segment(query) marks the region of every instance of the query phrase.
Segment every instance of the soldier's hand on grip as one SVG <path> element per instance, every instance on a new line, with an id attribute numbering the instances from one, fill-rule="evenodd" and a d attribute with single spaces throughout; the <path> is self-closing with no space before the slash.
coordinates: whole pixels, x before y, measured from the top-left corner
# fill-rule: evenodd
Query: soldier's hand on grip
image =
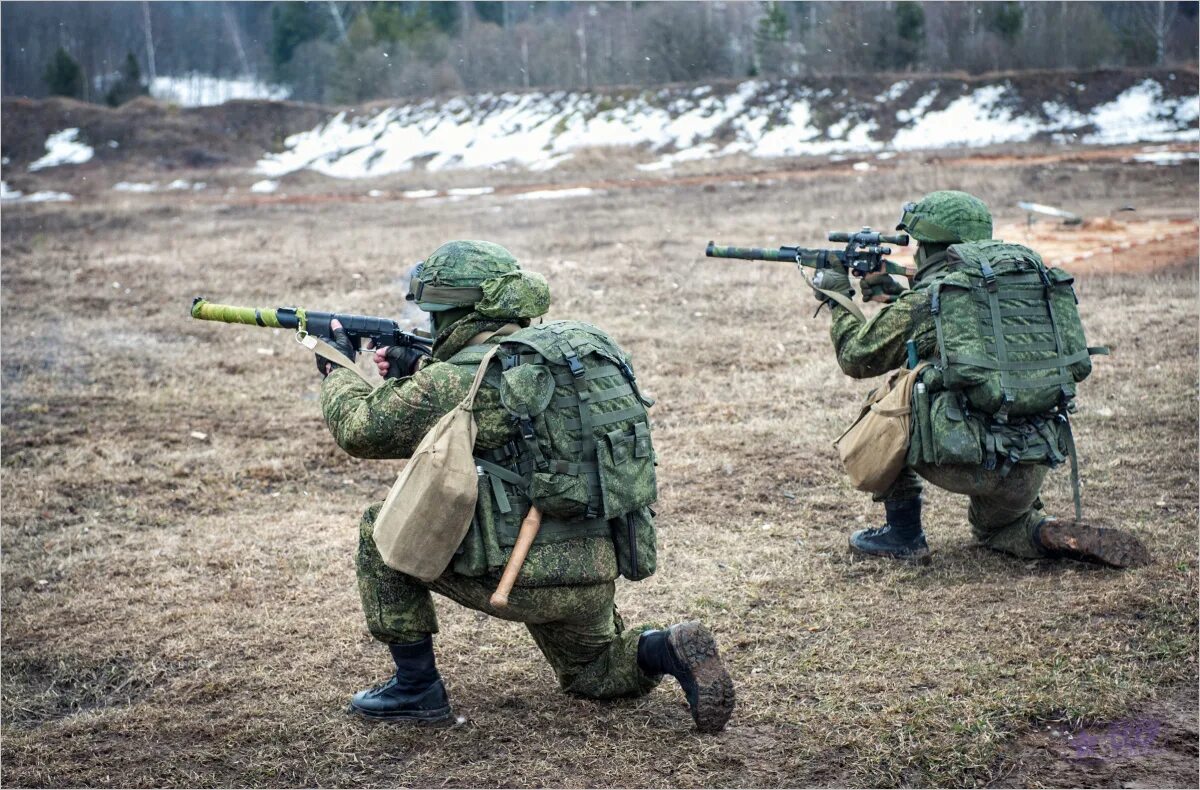
<path id="1" fill-rule="evenodd" d="M 863 303 L 869 301 L 889 304 L 893 302 L 906 290 L 900 283 L 887 273 L 877 272 L 862 277 L 860 285 Z"/>
<path id="2" fill-rule="evenodd" d="M 422 361 L 429 356 L 421 349 L 410 347 L 393 346 L 376 349 L 374 360 L 380 375 L 384 378 L 398 379 L 413 375 L 420 367 Z"/>
<path id="3" fill-rule="evenodd" d="M 335 319 L 331 323 L 332 336 L 331 345 L 351 360 L 355 359 L 356 352 L 353 343 L 339 321 Z M 316 359 L 317 368 L 322 377 L 327 376 L 334 369 L 341 366 L 317 354 Z"/>

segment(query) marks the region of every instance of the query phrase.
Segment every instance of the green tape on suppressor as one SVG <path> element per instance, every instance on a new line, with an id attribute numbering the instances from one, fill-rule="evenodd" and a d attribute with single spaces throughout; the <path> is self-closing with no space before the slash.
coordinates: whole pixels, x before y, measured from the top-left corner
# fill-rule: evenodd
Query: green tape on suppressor
<path id="1" fill-rule="evenodd" d="M 255 308 L 216 304 L 199 299 L 192 307 L 191 314 L 193 318 L 230 323 L 236 323 L 276 328 L 286 328 L 281 325 L 274 309 L 268 308 Z"/>

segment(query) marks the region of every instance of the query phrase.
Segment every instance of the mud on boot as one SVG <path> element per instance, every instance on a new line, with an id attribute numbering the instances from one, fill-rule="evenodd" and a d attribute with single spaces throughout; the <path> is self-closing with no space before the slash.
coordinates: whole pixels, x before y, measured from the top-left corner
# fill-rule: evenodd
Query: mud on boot
<path id="1" fill-rule="evenodd" d="M 446 690 L 434 663 L 431 636 L 414 643 L 388 646 L 397 669 L 393 676 L 383 683 L 355 694 L 350 701 L 349 711 L 369 719 L 424 724 L 436 724 L 452 721 L 452 714 Z"/>
<path id="2" fill-rule="evenodd" d="M 1117 568 L 1137 567 L 1151 563 L 1151 555 L 1142 542 L 1131 533 L 1117 529 L 1096 527 L 1071 520 L 1045 519 L 1036 527 L 1035 541 L 1050 557 L 1065 558 Z"/>
<path id="3" fill-rule="evenodd" d="M 884 557 L 922 564 L 930 562 L 930 553 L 921 524 L 921 498 L 884 502 L 888 521 L 883 526 L 856 531 L 848 538 L 851 551 L 870 556 Z"/>
<path id="4" fill-rule="evenodd" d="M 638 650 L 638 665 L 649 674 L 674 676 L 684 691 L 697 730 L 704 733 L 716 733 L 724 728 L 733 711 L 735 698 L 732 680 L 720 657 L 715 639 L 709 630 L 697 621 L 675 624 L 666 631 L 658 630 L 645 632 L 640 639 Z"/>

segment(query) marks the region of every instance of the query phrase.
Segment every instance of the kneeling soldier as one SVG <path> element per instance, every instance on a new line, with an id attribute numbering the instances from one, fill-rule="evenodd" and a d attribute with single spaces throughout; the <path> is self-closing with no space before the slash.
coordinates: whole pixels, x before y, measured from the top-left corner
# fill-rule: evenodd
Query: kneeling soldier
<path id="1" fill-rule="evenodd" d="M 342 450 L 361 458 L 408 458 L 434 424 L 463 401 L 486 354 L 500 343 L 472 407 L 479 428 L 474 449 L 481 491 L 470 527 L 447 570 L 428 583 L 386 565 L 373 537 L 379 504 L 369 507 L 361 522 L 356 574 L 369 631 L 389 648 L 397 670 L 385 683 L 353 695 L 350 709 L 368 718 L 432 723 L 450 718 L 450 704 L 434 660 L 432 634 L 438 631 L 431 590 L 479 612 L 525 624 L 566 692 L 599 699 L 645 695 L 667 674 L 679 681 L 699 731 L 721 731 L 731 714 L 735 695 L 712 634 L 696 621 L 664 629 L 626 628 L 613 603 L 617 575 L 637 580 L 654 572 L 654 459 L 644 399 L 625 353 L 601 330 L 580 322 L 559 321 L 531 326 L 549 308 L 550 292 L 542 276 L 522 270 L 508 250 L 489 242 L 461 241 L 442 245 L 413 274 L 408 299 L 430 314 L 434 340 L 431 361 L 406 348 L 378 349 L 374 360 L 387 380 L 375 391 L 355 374 L 317 357 L 324 379 L 321 402 L 326 422 Z M 503 608 L 488 601 L 512 552 L 522 520 L 535 504 L 542 515 L 541 527 Z M 335 333 L 336 347 L 352 358 L 349 340 Z"/>
<path id="2" fill-rule="evenodd" d="M 907 291 L 885 273 L 862 278 L 863 300 L 889 302 L 871 321 L 862 320 L 821 291 L 854 294 L 846 269 L 827 269 L 819 273 L 817 299 L 830 305 L 833 316 L 831 335 L 841 369 L 853 378 L 870 378 L 904 366 L 924 363 L 913 400 L 913 432 L 906 464 L 890 488 L 874 497 L 885 504 L 886 524 L 851 535 L 850 548 L 864 554 L 923 562 L 930 555 L 921 523 L 921 478 L 949 491 L 970 496 L 968 517 L 973 533 L 983 545 L 1024 558 L 1064 557 L 1122 568 L 1149 560 L 1143 544 L 1127 532 L 1090 526 L 1079 521 L 1079 493 L 1069 415 L 1074 409 L 1075 385 L 1092 370 L 1089 355 L 1100 350 L 1086 348 L 1069 275 L 1046 266 L 1030 248 L 992 240 L 991 212 L 980 199 L 959 191 L 937 191 L 905 206 L 899 226 L 918 241 L 916 277 Z M 1039 495 L 1047 470 L 1071 458 L 1077 519 L 1069 521 L 1046 517 Z"/>

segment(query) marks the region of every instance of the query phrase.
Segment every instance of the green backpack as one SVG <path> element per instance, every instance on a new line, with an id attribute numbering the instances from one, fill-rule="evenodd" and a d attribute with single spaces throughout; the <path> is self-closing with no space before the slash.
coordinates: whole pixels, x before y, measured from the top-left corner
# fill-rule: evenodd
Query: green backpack
<path id="1" fill-rule="evenodd" d="M 479 452 L 476 459 L 482 475 L 489 478 L 497 511 L 511 520 L 514 531 L 522 511 L 510 500 L 530 501 L 542 510 L 544 520 L 539 539 L 566 539 L 602 530 L 612 534 L 621 574 L 634 581 L 654 573 L 656 560 L 653 514 L 649 507 L 657 500 L 655 461 L 647 409 L 653 402 L 641 394 L 629 358 L 609 336 L 594 326 L 576 321 L 554 321 L 524 328 L 504 337 L 496 357 L 499 375 L 491 372 L 484 381 L 498 387 L 502 404 L 517 424 L 520 438 L 497 450 Z"/>
<path id="2" fill-rule="evenodd" d="M 930 292 L 930 307 L 936 329 L 941 385 L 947 392 L 935 396 L 917 392 L 918 414 L 923 414 L 920 441 L 914 441 L 909 453 L 919 461 L 939 463 L 977 463 L 1005 474 L 1018 462 L 1045 462 L 1054 467 L 1070 456 L 1076 519 L 1082 519 L 1077 456 L 1068 415 L 1075 410 L 1076 384 L 1091 374 L 1091 354 L 1106 354 L 1108 349 L 1087 347 L 1071 276 L 1059 268 L 1047 268 L 1038 254 L 1024 246 L 991 240 L 951 245 L 934 276 L 916 287 Z"/>
<path id="3" fill-rule="evenodd" d="M 930 306 L 935 322 L 944 386 L 951 391 L 961 391 L 969 407 L 1004 424 L 1011 417 L 1043 416 L 1061 407 L 1063 413 L 1072 410 L 1077 384 L 1088 376 L 1092 370 L 1091 355 L 1105 350 L 1087 347 L 1071 276 L 1059 268 L 1047 268 L 1038 254 L 1024 246 L 993 240 L 952 245 L 946 254 L 949 273 L 930 283 Z"/>

